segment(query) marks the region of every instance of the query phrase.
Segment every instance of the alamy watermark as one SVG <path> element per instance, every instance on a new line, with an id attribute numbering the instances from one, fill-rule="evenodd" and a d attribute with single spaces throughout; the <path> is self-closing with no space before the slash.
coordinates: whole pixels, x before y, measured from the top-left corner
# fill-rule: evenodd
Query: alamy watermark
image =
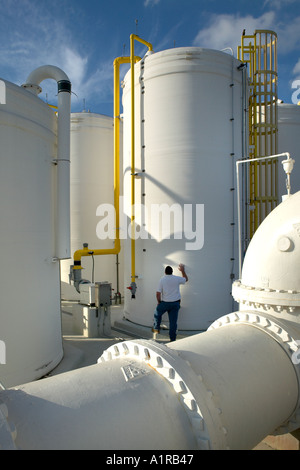
<path id="1" fill-rule="evenodd" d="M 6 364 L 6 346 L 4 342 L 0 340 L 0 364 Z"/>
<path id="2" fill-rule="evenodd" d="M 162 241 L 170 238 L 177 240 L 182 239 L 186 240 L 185 247 L 186 250 L 201 250 L 204 244 L 204 204 L 185 204 L 181 205 L 176 203 L 169 205 L 165 203 L 159 204 L 152 204 L 148 207 L 141 204 L 134 204 L 135 221 L 133 227 L 130 220 L 131 206 L 128 209 L 128 218 L 123 209 L 123 197 L 120 197 L 119 226 L 119 239 L 152 239 Z M 101 217 L 101 220 L 97 223 L 96 230 L 97 237 L 102 240 L 107 239 L 115 239 L 116 233 L 116 215 L 114 206 L 111 204 L 102 204 L 97 207 L 96 215 Z"/>
<path id="3" fill-rule="evenodd" d="M 293 104 L 298 104 L 300 100 L 300 79 L 299 79 L 292 81 L 292 85 L 291 87 L 296 89 L 292 94 L 292 95 L 291 99 Z"/>
<path id="4" fill-rule="evenodd" d="M 2 104 L 6 104 L 6 87 L 5 83 L 1 80 L 0 81 L 0 105 Z"/>

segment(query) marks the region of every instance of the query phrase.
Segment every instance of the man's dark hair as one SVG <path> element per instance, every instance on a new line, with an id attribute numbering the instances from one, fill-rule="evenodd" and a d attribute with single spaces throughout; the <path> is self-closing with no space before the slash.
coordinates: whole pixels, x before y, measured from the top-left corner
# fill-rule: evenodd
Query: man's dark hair
<path id="1" fill-rule="evenodd" d="M 165 274 L 167 275 L 171 275 L 173 272 L 173 270 L 171 266 L 167 266 L 165 269 Z"/>

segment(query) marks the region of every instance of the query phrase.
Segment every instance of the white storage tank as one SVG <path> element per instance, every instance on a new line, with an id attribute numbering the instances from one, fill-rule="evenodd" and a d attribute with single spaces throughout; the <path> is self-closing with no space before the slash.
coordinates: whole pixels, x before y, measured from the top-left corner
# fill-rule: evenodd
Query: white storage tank
<path id="1" fill-rule="evenodd" d="M 57 158 L 57 121 L 55 111 L 30 92 L 5 81 L 6 103 L 0 105 L 0 129 L 1 151 L 0 184 L 0 255 L 1 261 L 0 284 L 0 339 L 5 345 L 6 358 L 0 366 L 0 381 L 6 388 L 42 377 L 60 362 L 63 355 L 61 332 L 59 262 L 55 259 L 55 229 L 54 225 L 56 196 L 56 167 L 52 161 Z"/>
<path id="2" fill-rule="evenodd" d="M 179 330 L 206 330 L 217 317 L 232 310 L 231 284 L 234 277 L 238 275 L 237 230 L 237 217 L 235 207 L 235 160 L 242 157 L 242 73 L 238 68 L 240 62 L 226 52 L 197 48 L 175 48 L 147 56 L 135 66 L 135 178 L 135 204 L 147 208 L 140 211 L 137 206 L 136 215 L 137 231 L 143 230 L 145 234 L 137 236 L 135 250 L 136 260 L 135 279 L 137 287 L 136 296 L 132 298 L 130 290 L 125 290 L 125 319 L 144 326 L 152 326 L 155 307 L 157 285 L 166 265 L 172 265 L 175 275 L 181 275 L 177 268 L 179 263 L 185 264 L 189 282 L 181 288 L 182 300 L 178 326 Z M 125 75 L 123 97 L 124 119 L 123 125 L 124 143 L 124 184 L 125 214 L 131 218 L 131 76 L 130 71 Z M 131 285 L 131 236 L 125 237 L 124 269 L 125 288 Z M 159 222 L 168 223 L 169 218 L 171 228 L 165 227 L 166 234 L 157 232 L 158 219 L 155 214 L 151 217 L 152 209 L 166 211 Z M 177 215 L 173 221 L 173 210 Z M 163 322 L 168 323 L 166 314 Z"/>
<path id="3" fill-rule="evenodd" d="M 295 104 L 287 103 L 278 103 L 278 153 L 289 152 L 291 157 L 295 160 L 295 162 L 291 176 L 291 191 L 294 193 L 300 190 L 300 140 L 299 136 L 300 130 L 300 106 Z M 279 196 L 286 193 L 285 175 L 283 172 L 281 163 L 279 163 L 279 169 L 280 173 L 279 180 Z M 281 202 L 280 198 L 279 202 Z"/>
<path id="4" fill-rule="evenodd" d="M 97 210 L 99 206 L 108 204 L 113 207 L 114 203 L 114 126 L 113 117 L 87 112 L 71 113 L 70 161 L 71 159 L 70 183 L 71 229 L 71 256 L 73 257 L 75 251 L 83 248 L 83 243 L 88 243 L 90 250 L 114 248 L 114 240 L 109 238 L 103 240 L 98 238 L 97 231 L 97 225 L 103 218 Z M 113 294 L 117 293 L 117 282 L 123 293 L 122 252 L 118 255 L 106 255 L 82 257 L 81 262 L 82 268 L 82 278 L 91 281 L 107 281 L 112 284 Z M 62 294 L 62 299 L 67 300 L 78 299 L 79 295 L 74 286 L 69 284 L 70 265 L 75 264 L 72 258 L 61 262 Z M 122 143 L 122 133 L 121 132 L 120 142 Z M 122 145 L 120 151 L 122 155 Z"/>

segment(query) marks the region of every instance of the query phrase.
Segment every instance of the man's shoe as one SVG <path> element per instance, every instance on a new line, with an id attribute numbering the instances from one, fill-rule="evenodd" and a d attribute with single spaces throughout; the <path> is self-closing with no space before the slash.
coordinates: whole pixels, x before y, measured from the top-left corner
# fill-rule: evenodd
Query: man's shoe
<path id="1" fill-rule="evenodd" d="M 160 330 L 152 328 L 153 335 L 152 338 L 154 340 L 156 340 L 157 336 L 157 335 L 160 331 Z"/>

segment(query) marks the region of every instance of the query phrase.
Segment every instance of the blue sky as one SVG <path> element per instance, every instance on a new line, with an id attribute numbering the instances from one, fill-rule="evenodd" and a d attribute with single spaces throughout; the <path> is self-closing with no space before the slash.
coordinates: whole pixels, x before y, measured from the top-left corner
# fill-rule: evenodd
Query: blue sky
<path id="1" fill-rule="evenodd" d="M 216 49 L 233 48 L 235 56 L 244 27 L 247 34 L 252 34 L 255 29 L 269 29 L 277 32 L 278 38 L 279 97 L 286 102 L 291 102 L 293 90 L 292 85 L 295 80 L 300 80 L 300 0 L 137 0 L 0 0 L 0 77 L 19 85 L 24 83 L 30 72 L 40 65 L 49 64 L 62 68 L 70 77 L 73 91 L 72 111 L 82 111 L 84 107 L 92 112 L 113 116 L 113 60 L 117 57 L 130 54 L 129 40 L 130 34 L 134 33 L 153 44 L 153 48 L 156 52 L 174 47 L 195 46 Z M 41 97 L 55 105 L 56 84 L 46 81 L 42 84 L 43 90 Z M 143 46 L 136 42 L 136 53 L 141 56 L 147 51 Z"/>

